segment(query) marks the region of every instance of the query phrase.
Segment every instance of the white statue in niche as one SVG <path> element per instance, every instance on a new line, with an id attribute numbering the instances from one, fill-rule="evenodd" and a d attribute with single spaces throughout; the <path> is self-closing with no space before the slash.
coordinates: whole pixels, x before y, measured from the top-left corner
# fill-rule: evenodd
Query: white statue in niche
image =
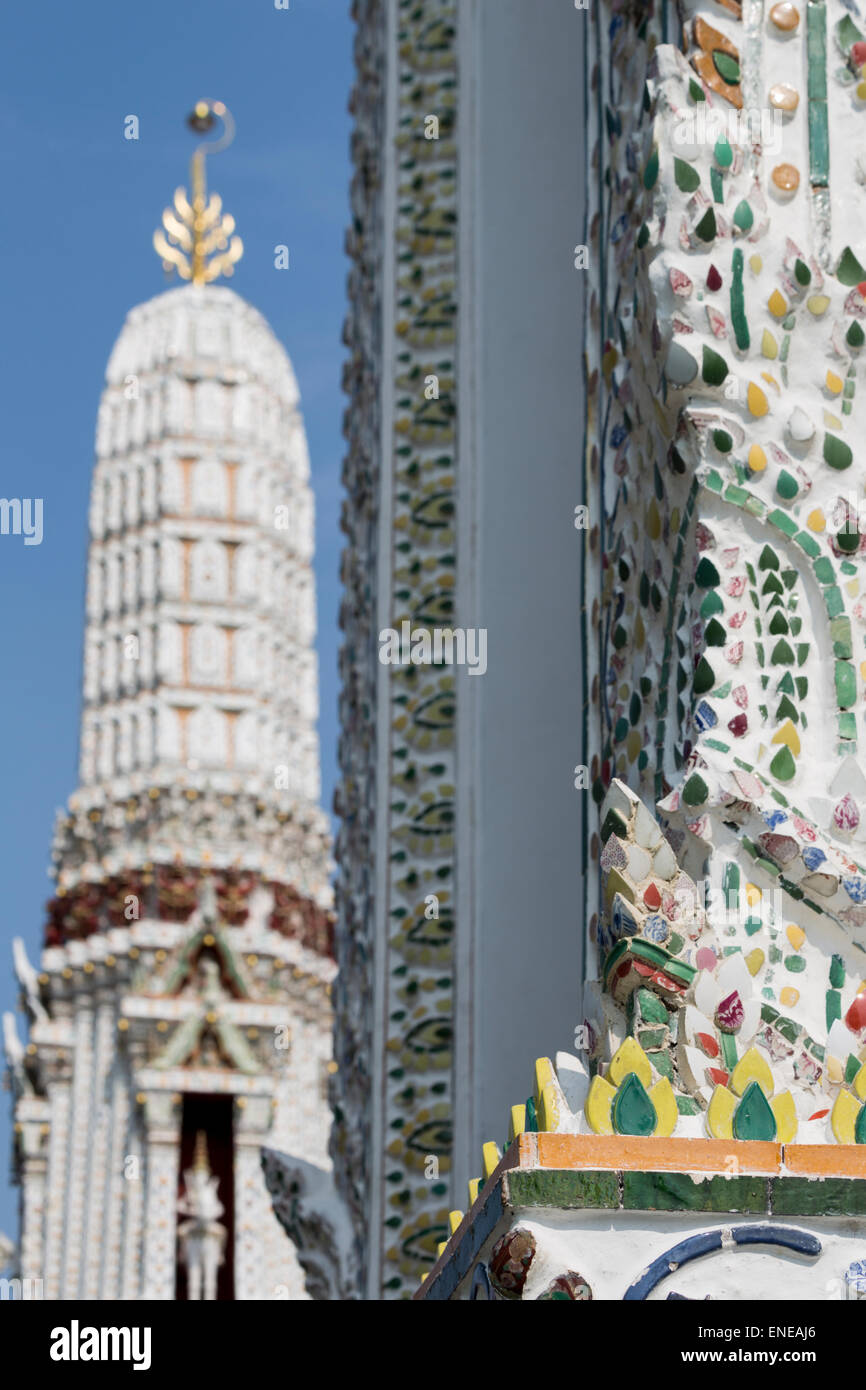
<path id="1" fill-rule="evenodd" d="M 217 1301 L 217 1271 L 223 1262 L 227 1233 L 226 1226 L 219 1220 L 225 1209 L 217 1194 L 218 1179 L 211 1173 L 205 1133 L 199 1130 L 196 1137 L 195 1154 L 192 1167 L 184 1172 L 185 1191 L 177 1205 L 178 1214 L 189 1218 L 179 1224 L 178 1233 L 181 1245 L 181 1255 L 187 1271 L 189 1301 Z"/>
<path id="2" fill-rule="evenodd" d="M 192 550 L 190 597 L 194 600 L 224 601 L 227 595 L 228 583 L 228 557 L 225 547 L 216 540 L 206 539 L 197 543 Z"/>

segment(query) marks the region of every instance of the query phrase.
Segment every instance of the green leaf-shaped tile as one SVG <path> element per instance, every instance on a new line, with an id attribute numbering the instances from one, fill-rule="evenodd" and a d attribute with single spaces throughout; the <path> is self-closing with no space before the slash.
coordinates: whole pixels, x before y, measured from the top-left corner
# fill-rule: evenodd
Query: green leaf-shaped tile
<path id="1" fill-rule="evenodd" d="M 699 187 L 701 180 L 699 171 L 683 159 L 674 158 L 674 176 L 677 187 L 683 192 L 692 193 Z"/>
<path id="2" fill-rule="evenodd" d="M 713 63 L 721 79 L 729 85 L 738 85 L 740 81 L 740 67 L 737 59 L 722 50 L 718 49 L 712 52 Z"/>
<path id="3" fill-rule="evenodd" d="M 839 471 L 843 471 L 849 467 L 853 458 L 852 450 L 846 442 L 828 433 L 824 437 L 823 454 L 825 462 L 831 467 Z"/>
<path id="4" fill-rule="evenodd" d="M 651 1099 L 636 1073 L 629 1072 L 616 1094 L 611 1111 L 614 1130 L 619 1134 L 646 1137 L 653 1133 L 658 1122 L 656 1112 Z"/>
<path id="5" fill-rule="evenodd" d="M 734 1116 L 733 1127 L 734 1138 L 738 1140 L 750 1140 L 773 1141 L 776 1136 L 776 1122 L 772 1110 L 762 1089 L 756 1081 L 752 1081 L 747 1088 Z"/>
<path id="6" fill-rule="evenodd" d="M 770 771 L 779 781 L 788 782 L 793 778 L 796 772 L 796 766 L 793 755 L 787 745 L 782 745 L 770 763 Z"/>
<path id="7" fill-rule="evenodd" d="M 703 345 L 703 362 L 702 371 L 703 379 L 707 384 L 715 386 L 721 385 L 728 373 L 728 367 L 724 358 L 714 350 L 706 345 Z"/>
<path id="8" fill-rule="evenodd" d="M 841 254 L 836 273 L 837 277 L 844 286 L 853 286 L 866 279 L 866 273 L 858 260 L 849 247 L 846 247 Z"/>

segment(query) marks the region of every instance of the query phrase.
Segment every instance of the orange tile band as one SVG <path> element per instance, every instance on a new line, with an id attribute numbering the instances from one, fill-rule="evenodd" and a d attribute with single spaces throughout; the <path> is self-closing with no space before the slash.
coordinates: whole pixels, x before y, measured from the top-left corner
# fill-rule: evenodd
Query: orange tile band
<path id="1" fill-rule="evenodd" d="M 866 1145 L 807 1145 L 789 1144 L 784 1146 L 784 1173 L 793 1175 L 823 1177 L 866 1178 Z"/>
<path id="2" fill-rule="evenodd" d="M 774 1175 L 781 1171 L 782 1145 L 774 1142 L 721 1140 L 708 1138 L 639 1138 L 627 1136 L 575 1135 L 540 1133 L 521 1135 L 520 1167 L 537 1167 L 557 1169 L 581 1169 L 585 1168 L 639 1171 L 711 1172 L 727 1175 L 745 1173 Z"/>
<path id="3" fill-rule="evenodd" d="M 727 1175 L 747 1173 L 773 1175 L 786 1173 L 809 1176 L 866 1178 L 866 1145 L 782 1145 L 774 1142 L 721 1140 L 708 1138 L 640 1138 L 628 1136 L 574 1135 L 550 1133 L 523 1133 L 519 1139 L 518 1164 L 519 1168 L 584 1169 L 639 1171 L 706 1172 Z"/>

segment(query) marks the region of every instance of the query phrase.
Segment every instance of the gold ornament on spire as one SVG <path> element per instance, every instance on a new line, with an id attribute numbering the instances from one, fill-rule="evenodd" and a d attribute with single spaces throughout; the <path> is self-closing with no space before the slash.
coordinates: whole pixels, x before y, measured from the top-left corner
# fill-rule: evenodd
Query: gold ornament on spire
<path id="1" fill-rule="evenodd" d="M 193 154 L 190 167 L 191 203 L 183 187 L 175 191 L 173 208 L 166 208 L 162 218 L 163 227 L 154 233 L 153 243 L 166 271 L 176 270 L 182 279 L 200 285 L 211 283 L 221 275 L 232 276 L 234 266 L 243 254 L 243 242 L 234 234 L 235 222 L 233 216 L 222 213 L 222 201 L 216 193 L 206 197 L 205 156 L 227 148 L 234 136 L 234 121 L 224 103 L 201 100 L 186 121 L 192 130 L 202 134 L 212 130 L 218 117 L 223 123 L 223 134 L 216 141 L 200 143 Z"/>

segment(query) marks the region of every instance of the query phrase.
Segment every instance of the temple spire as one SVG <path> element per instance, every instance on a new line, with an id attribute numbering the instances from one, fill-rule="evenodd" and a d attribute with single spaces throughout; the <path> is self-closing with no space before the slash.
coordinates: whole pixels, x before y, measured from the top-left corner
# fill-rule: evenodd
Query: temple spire
<path id="1" fill-rule="evenodd" d="M 215 141 L 199 143 L 192 156 L 190 168 L 191 203 L 184 188 L 176 188 L 173 208 L 165 209 L 162 219 L 163 226 L 154 233 L 153 243 L 166 271 L 177 270 L 181 278 L 199 285 L 209 284 L 221 275 L 232 276 L 234 265 L 243 255 L 243 242 L 234 234 L 235 222 L 233 216 L 222 213 L 222 202 L 217 194 L 206 195 L 205 155 L 225 149 L 234 137 L 234 121 L 224 102 L 198 101 L 186 122 L 197 133 L 212 131 L 219 117 L 223 126 L 222 135 Z"/>

